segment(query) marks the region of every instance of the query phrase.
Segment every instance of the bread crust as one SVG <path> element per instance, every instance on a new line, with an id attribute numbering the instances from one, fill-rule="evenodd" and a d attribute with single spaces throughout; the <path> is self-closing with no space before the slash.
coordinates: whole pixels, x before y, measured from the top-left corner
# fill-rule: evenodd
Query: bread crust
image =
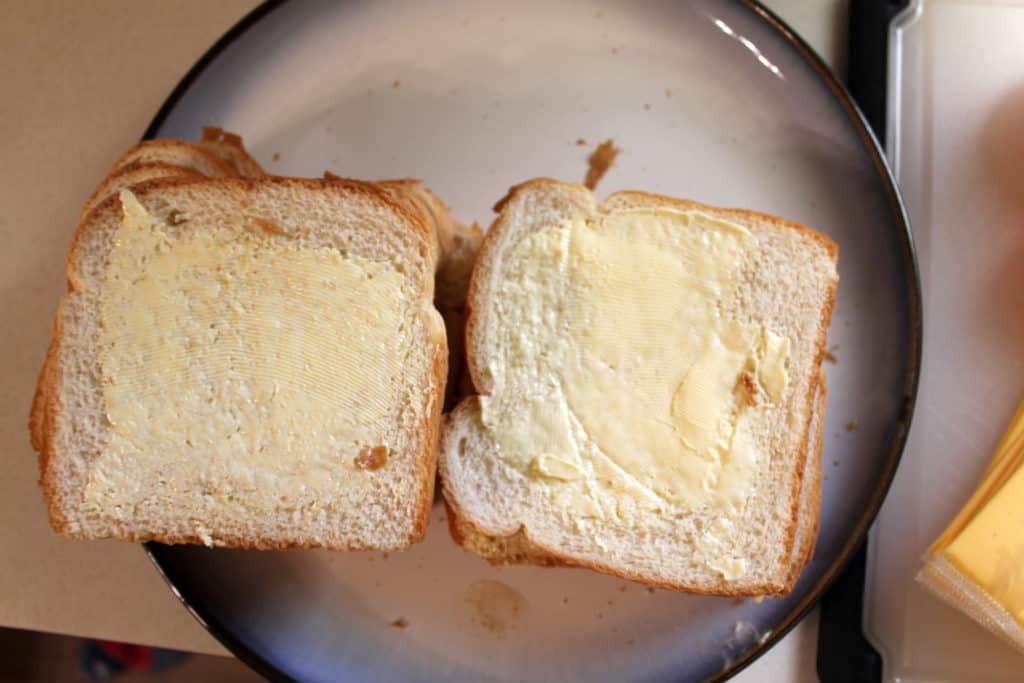
<path id="1" fill-rule="evenodd" d="M 447 487 L 444 457 L 441 462 L 441 472 L 449 514 L 449 531 L 457 543 L 481 555 L 494 564 L 527 563 L 547 565 L 583 566 L 597 571 L 662 587 L 709 595 L 783 595 L 790 591 L 805 561 L 813 552 L 820 509 L 820 481 L 810 483 L 809 493 L 814 511 L 813 532 L 806 547 L 797 547 L 797 531 L 803 511 L 800 494 L 805 476 L 820 477 L 820 439 L 808 439 L 819 399 L 823 411 L 825 387 L 820 369 L 826 346 L 828 329 L 835 303 L 837 284 L 837 279 L 826 289 L 815 341 L 812 384 L 803 403 L 804 419 L 800 427 L 796 461 L 807 464 L 819 460 L 817 474 L 801 466 L 791 478 L 789 525 L 785 541 L 779 549 L 778 562 L 788 573 L 776 581 L 754 588 L 702 590 L 691 585 L 676 585 L 598 562 L 580 561 L 531 539 L 524 526 L 508 536 L 496 537 L 477 525 L 461 509 Z M 518 194 L 543 189 L 573 195 L 588 216 L 598 215 L 617 209 L 663 207 L 687 211 L 705 211 L 715 216 L 744 222 L 757 221 L 797 232 L 822 248 L 834 263 L 838 257 L 838 246 L 828 237 L 801 224 L 771 215 L 744 209 L 722 209 L 697 202 L 638 191 L 615 192 L 598 205 L 592 192 L 584 186 L 546 178 L 538 178 L 515 185 L 493 208 L 499 214 L 485 235 L 470 282 L 466 305 L 465 343 L 467 368 L 476 394 L 487 396 L 493 391 L 493 384 L 486 371 L 482 335 L 488 324 L 481 317 L 486 306 L 484 287 L 498 260 L 505 233 L 513 224 L 504 210 Z M 454 422 L 478 409 L 475 396 L 459 404 L 449 419 Z M 517 548 L 515 554 L 489 553 L 488 545 Z M 822 379 L 821 399 L 817 389 L 819 374 Z M 793 557 L 803 560 L 789 564 Z M 442 444 L 442 453 L 449 449 Z"/>
<path id="2" fill-rule="evenodd" d="M 131 187 L 140 201 L 196 186 L 211 187 L 240 194 L 240 204 L 245 205 L 245 194 L 256 186 L 273 185 L 305 190 L 362 195 L 394 212 L 399 220 L 412 229 L 422 247 L 421 256 L 434 264 L 437 259 L 437 239 L 426 214 L 395 199 L 385 190 L 361 181 L 269 177 L 258 180 L 190 176 L 153 179 Z M 40 486 L 47 504 L 49 520 L 55 531 L 71 538 L 83 538 L 65 512 L 72 506 L 65 500 L 67 492 L 59 485 L 55 464 L 60 455 L 56 453 L 54 428 L 61 416 L 58 401 L 62 371 L 62 313 L 67 297 L 60 301 L 53 329 L 53 336 L 38 381 L 29 418 L 29 427 L 33 447 L 40 455 Z M 432 268 L 428 268 L 422 284 L 427 314 L 424 324 L 429 341 L 434 344 L 435 352 L 429 368 L 428 405 L 416 438 L 417 450 L 411 454 L 420 483 L 413 521 L 407 540 L 409 544 L 422 541 L 428 525 L 433 498 L 442 405 L 447 371 L 447 345 L 439 316 L 429 315 L 433 287 Z M 87 287 L 87 283 L 74 269 L 83 242 L 94 227 L 105 221 L 114 220 L 121 204 L 116 194 L 103 200 L 80 221 L 73 235 L 67 256 L 68 296 Z M 215 545 L 223 547 L 270 549 L 323 547 L 335 550 L 367 550 L 378 546 L 356 544 L 340 545 L 260 539 L 217 532 Z M 115 537 L 132 542 L 205 543 L 198 535 L 122 532 Z"/>
<path id="3" fill-rule="evenodd" d="M 183 166 L 162 162 L 133 162 L 131 164 L 113 169 L 110 175 L 104 178 L 84 204 L 78 218 L 79 222 L 85 219 L 89 212 L 108 197 L 116 194 L 119 190 L 136 185 L 149 180 L 160 178 L 192 178 L 196 179 L 206 177 L 199 172 Z"/>
<path id="4" fill-rule="evenodd" d="M 218 127 L 206 126 L 202 130 L 202 138 L 195 146 L 214 154 L 226 162 L 232 167 L 234 176 L 251 179 L 257 179 L 269 176 L 261 166 L 248 152 L 240 135 L 229 132 Z"/>
<path id="5" fill-rule="evenodd" d="M 807 523 L 807 528 L 798 528 L 798 542 L 795 548 L 785 587 L 781 594 L 786 595 L 794 588 L 804 568 L 812 559 L 816 545 L 820 523 L 822 473 L 825 415 L 828 392 L 827 378 L 823 369 L 819 373 L 817 393 L 810 437 L 810 450 L 804 472 L 809 481 L 807 488 L 803 489 L 800 498 L 800 519 L 798 524 Z"/>
<path id="6" fill-rule="evenodd" d="M 118 171 L 138 162 L 146 163 L 163 162 L 186 167 L 208 177 L 217 177 L 230 178 L 238 175 L 233 165 L 217 154 L 182 140 L 167 139 L 141 141 L 124 153 L 113 165 L 107 175 L 115 175 Z"/>

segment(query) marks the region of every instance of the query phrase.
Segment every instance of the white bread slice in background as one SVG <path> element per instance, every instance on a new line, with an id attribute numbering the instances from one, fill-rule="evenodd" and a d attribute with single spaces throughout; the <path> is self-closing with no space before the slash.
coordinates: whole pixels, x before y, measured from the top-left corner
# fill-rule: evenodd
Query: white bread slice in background
<path id="1" fill-rule="evenodd" d="M 719 209 L 681 200 L 634 192 L 615 193 L 599 205 L 590 191 L 578 185 L 539 178 L 515 187 L 496 207 L 500 214 L 486 237 L 473 273 L 468 300 L 467 361 L 478 396 L 467 399 L 451 414 L 444 431 L 439 466 L 454 539 L 492 559 L 581 566 L 667 588 L 717 595 L 778 595 L 788 591 L 814 546 L 820 486 L 812 420 L 824 347 L 835 295 L 837 247 L 827 238 L 798 224 L 755 212 Z M 720 507 L 691 505 L 660 492 L 652 503 L 635 504 L 601 491 L 603 485 L 631 491 L 633 472 L 601 452 L 589 430 L 605 428 L 591 420 L 585 430 L 569 405 L 570 445 L 556 439 L 542 445 L 550 453 L 532 452 L 517 435 L 520 413 L 544 422 L 553 413 L 534 397 L 548 395 L 564 378 L 551 382 L 545 357 L 564 359 L 557 345 L 580 325 L 565 314 L 568 305 L 558 292 L 558 277 L 521 280 L 536 252 L 528 250 L 531 236 L 568 225 L 594 225 L 617 213 L 656 211 L 688 216 L 681 222 L 738 225 L 748 245 L 733 287 L 715 304 L 722 318 L 769 330 L 789 340 L 788 379 L 779 395 L 748 414 L 758 459 L 739 511 L 723 531 Z M 538 458 L 576 447 L 569 482 L 537 472 Z M 639 305 L 673 295 L 673 283 L 663 283 L 661 292 L 651 284 Z M 606 422 L 616 428 L 615 396 L 609 392 Z M 549 254 L 555 263 L 564 257 L 556 241 Z M 597 261 L 588 272 L 600 272 L 607 265 Z M 635 331 L 622 329 L 626 342 Z"/>
<path id="2" fill-rule="evenodd" d="M 268 176 L 261 166 L 248 152 L 240 135 L 226 131 L 217 127 L 207 126 L 202 129 L 201 140 L 195 144 L 198 148 L 213 153 L 232 166 L 235 177 L 254 179 L 264 178 Z"/>
<path id="3" fill-rule="evenodd" d="M 138 164 L 164 163 L 186 168 L 211 178 L 224 178 L 239 177 L 234 164 L 221 156 L 220 151 L 212 151 L 182 140 L 172 139 L 143 140 L 124 153 L 113 165 L 107 175 L 110 176 Z"/>
<path id="4" fill-rule="evenodd" d="M 257 548 L 320 547 L 336 549 L 398 549 L 423 538 L 432 501 L 437 438 L 447 356 L 442 323 L 431 303 L 437 255 L 436 239 L 424 216 L 394 201 L 387 193 L 368 183 L 273 178 L 260 181 L 220 180 L 153 180 L 100 204 L 77 231 L 68 258 L 69 291 L 59 307 L 41 411 L 41 481 L 54 529 L 69 536 Z M 401 325 L 394 330 L 393 346 L 402 363 L 369 369 L 382 377 L 362 377 L 381 390 L 347 397 L 345 370 L 319 375 L 314 389 L 342 399 L 342 405 L 303 404 L 316 415 L 346 415 L 351 401 L 377 403 L 374 414 L 388 419 L 358 426 L 374 444 L 322 440 L 313 451 L 254 452 L 261 439 L 253 436 L 254 451 L 207 469 L 181 445 L 169 424 L 184 424 L 182 440 L 209 424 L 236 424 L 257 430 L 256 423 L 233 415 L 237 401 L 215 402 L 197 411 L 188 398 L 189 386 L 163 386 L 174 378 L 147 375 L 152 357 L 133 374 L 108 376 L 101 358 L 116 358 L 109 349 L 130 346 L 104 330 L 104 315 L 105 297 L 114 291 L 108 267 L 122 219 L 122 202 L 137 198 L 171 246 L 215 237 L 226 250 L 245 243 L 257 259 L 314 252 L 342 265 L 324 271 L 328 279 L 349 266 L 367 269 L 367 292 L 379 282 L 381 300 L 394 301 Z M 108 388 L 126 385 L 130 396 L 140 377 L 164 398 L 142 392 L 138 402 L 170 411 L 145 426 L 124 436 L 121 418 L 113 427 L 108 395 Z M 376 317 L 376 311 L 347 310 L 344 296 L 338 296 L 340 311 L 317 305 L 334 321 L 314 343 L 357 343 L 364 316 Z M 270 413 L 258 421 L 259 427 L 297 435 L 321 425 L 267 399 Z M 260 373 L 282 361 L 249 357 L 236 351 L 226 367 L 260 386 Z M 301 273 L 281 272 L 281 302 L 303 297 Z M 184 357 L 201 359 L 215 350 L 200 344 Z M 287 395 L 287 370 L 269 377 Z M 199 270 L 198 281 L 204 284 L 218 275 Z M 315 364 L 317 349 L 298 348 Z M 226 299 L 242 312 L 251 302 Z M 388 447 L 381 455 L 369 447 L 378 442 Z M 159 443 L 146 443 L 153 432 L 164 435 Z M 110 459 L 112 444 L 120 444 L 115 459 Z M 279 480 L 289 484 L 277 498 Z"/>
<path id="5" fill-rule="evenodd" d="M 99 185 L 82 207 L 79 217 L 79 223 L 85 220 L 86 216 L 97 206 L 109 197 L 116 196 L 120 191 L 151 180 L 171 178 L 172 179 L 195 179 L 207 177 L 198 171 L 182 166 L 161 162 L 149 162 L 147 163 L 134 163 L 114 169 Z"/>

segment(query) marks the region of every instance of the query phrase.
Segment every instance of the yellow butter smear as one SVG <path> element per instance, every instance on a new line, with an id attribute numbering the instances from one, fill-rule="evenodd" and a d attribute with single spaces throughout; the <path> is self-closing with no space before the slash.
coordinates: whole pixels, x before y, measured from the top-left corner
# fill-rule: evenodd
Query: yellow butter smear
<path id="1" fill-rule="evenodd" d="M 1024 652 L 1024 402 L 1022 402 L 1007 431 L 995 450 L 976 490 L 959 513 L 931 547 L 918 580 L 936 594 L 1020 649 Z"/>
<path id="2" fill-rule="evenodd" d="M 482 399 L 482 422 L 495 436 L 502 460 L 549 484 L 547 490 L 577 526 L 582 518 L 614 519 L 627 525 L 638 510 L 693 511 L 709 508 L 731 519 L 740 515 L 767 460 L 764 448 L 756 443 L 750 421 L 768 406 L 782 401 L 788 384 L 789 340 L 764 327 L 735 320 L 722 305 L 734 297 L 746 255 L 756 247 L 756 239 L 743 227 L 699 213 L 661 209 L 620 211 L 590 222 L 582 218 L 532 233 L 507 258 L 496 311 L 508 320 L 489 370 L 496 387 Z M 731 559 L 727 539 L 728 523 L 708 530 L 698 547 L 705 549 L 710 565 L 731 580 L 743 575 L 742 559 Z M 530 394 L 509 389 L 510 385 L 530 386 Z"/>
<path id="3" fill-rule="evenodd" d="M 291 507 L 318 500 L 318 492 L 365 484 L 366 474 L 353 472 L 353 459 L 362 446 L 384 445 L 402 380 L 402 277 L 392 266 L 347 255 L 328 247 L 303 247 L 253 226 L 203 226 L 176 237 L 127 191 L 121 195 L 124 212 L 102 286 L 99 352 L 110 439 L 91 468 L 85 494 L 86 504 L 127 515 L 141 501 L 168 495 L 208 496 L 253 507 Z"/>

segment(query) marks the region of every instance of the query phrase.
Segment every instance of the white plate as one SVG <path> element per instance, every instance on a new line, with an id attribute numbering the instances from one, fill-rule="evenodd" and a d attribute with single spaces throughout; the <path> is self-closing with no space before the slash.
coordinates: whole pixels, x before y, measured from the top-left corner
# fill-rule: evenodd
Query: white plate
<path id="1" fill-rule="evenodd" d="M 266 553 L 151 546 L 151 553 L 188 604 L 231 649 L 268 675 L 306 680 L 578 680 L 582 681 L 691 680 L 733 672 L 775 640 L 810 607 L 865 531 L 891 477 L 904 437 L 916 379 L 919 325 L 913 257 L 897 194 L 866 130 L 820 61 L 755 5 L 708 1 L 623 3 L 528 1 L 519 3 L 399 2 L 294 2 L 266 7 L 213 49 L 172 96 L 149 133 L 193 139 L 205 123 L 242 133 L 257 157 L 275 174 L 319 175 L 326 169 L 356 178 L 419 177 L 449 203 L 456 218 L 489 224 L 492 204 L 514 183 L 539 175 L 582 181 L 589 151 L 597 141 L 611 138 L 624 150 L 599 190 L 640 189 L 776 213 L 831 234 L 841 247 L 839 297 L 831 335 L 840 363 L 831 367 L 821 533 L 817 552 L 791 597 L 755 603 L 658 591 L 584 570 L 492 567 L 452 544 L 439 506 L 424 543 L 403 554 Z M 400 617 L 409 623 L 403 630 L 389 625 Z"/>

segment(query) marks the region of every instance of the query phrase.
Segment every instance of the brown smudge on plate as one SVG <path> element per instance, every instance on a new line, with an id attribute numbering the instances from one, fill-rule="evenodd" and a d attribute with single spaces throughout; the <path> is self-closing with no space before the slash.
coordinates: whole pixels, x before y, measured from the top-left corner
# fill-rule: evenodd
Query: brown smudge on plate
<path id="1" fill-rule="evenodd" d="M 465 600 L 470 608 L 471 621 L 487 634 L 497 638 L 503 638 L 510 629 L 514 628 L 526 607 L 526 600 L 518 590 L 502 582 L 487 579 L 483 579 L 470 584 L 465 591 Z"/>
<path id="2" fill-rule="evenodd" d="M 594 191 L 600 181 L 610 168 L 622 150 L 615 147 L 612 139 L 608 139 L 598 145 L 588 158 L 588 170 L 583 184 L 590 190 Z"/>

